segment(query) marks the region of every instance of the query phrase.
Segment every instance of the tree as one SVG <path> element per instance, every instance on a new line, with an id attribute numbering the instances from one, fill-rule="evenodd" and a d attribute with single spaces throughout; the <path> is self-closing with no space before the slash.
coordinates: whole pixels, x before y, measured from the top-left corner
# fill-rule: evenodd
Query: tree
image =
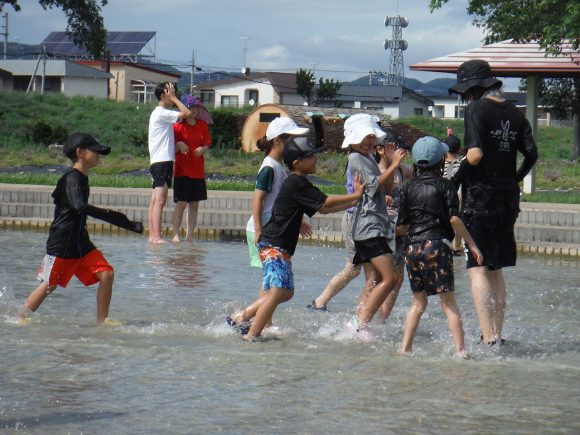
<path id="1" fill-rule="evenodd" d="M 333 103 L 336 99 L 339 93 L 342 83 L 333 79 L 324 79 L 320 77 L 318 87 L 316 91 L 317 103 Z"/>
<path id="2" fill-rule="evenodd" d="M 548 53 L 555 54 L 560 53 L 562 42 L 568 40 L 574 49 L 578 49 L 580 45 L 580 2 L 576 0 L 468 0 L 467 13 L 474 17 L 474 24 L 486 31 L 486 44 L 512 38 L 517 42 L 538 41 L 541 47 L 546 49 Z M 450 0 L 430 0 L 430 12 L 441 7 Z"/>
<path id="3" fill-rule="evenodd" d="M 574 50 L 578 50 L 580 46 L 580 2 L 576 0 L 468 0 L 467 13 L 474 17 L 474 23 L 477 27 L 484 28 L 486 35 L 486 43 L 491 43 L 509 39 L 519 42 L 537 41 L 541 47 L 545 49 L 548 54 L 557 54 L 561 52 L 563 43 L 570 43 Z M 577 160 L 580 156 L 580 77 L 574 77 L 568 83 L 574 83 L 573 87 L 567 88 L 566 93 L 574 96 L 574 100 L 568 107 L 572 114 L 574 122 L 574 141 L 573 160 Z M 430 12 L 441 7 L 450 0 L 430 0 Z M 564 90 L 561 82 L 559 86 L 560 91 Z"/>
<path id="4" fill-rule="evenodd" d="M 296 90 L 299 95 L 306 99 L 306 101 L 310 106 L 312 98 L 312 91 L 315 85 L 315 79 L 314 75 L 312 71 L 301 68 L 296 72 Z"/>
<path id="5" fill-rule="evenodd" d="M 100 5 L 98 0 L 37 0 L 45 10 L 56 8 L 62 9 L 67 18 L 67 24 L 66 33 L 73 41 L 77 45 L 84 48 L 93 55 L 95 59 L 101 58 L 104 53 L 106 45 L 106 32 L 101 14 L 101 5 L 105 6 L 109 0 L 100 0 Z M 7 4 L 11 5 L 16 12 L 21 11 L 19 0 L 0 0 L 0 11 Z"/>

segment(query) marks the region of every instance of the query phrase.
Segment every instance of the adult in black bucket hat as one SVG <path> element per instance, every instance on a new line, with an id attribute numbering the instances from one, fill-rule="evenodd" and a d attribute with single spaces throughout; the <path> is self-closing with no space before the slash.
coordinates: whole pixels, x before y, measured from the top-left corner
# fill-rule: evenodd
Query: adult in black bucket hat
<path id="1" fill-rule="evenodd" d="M 500 90 L 502 82 L 494 77 L 487 61 L 477 59 L 464 62 L 457 71 L 457 83 L 449 89 L 449 93 L 457 93 L 468 103 L 464 118 L 465 130 L 464 145 L 467 153 L 453 179 L 457 185 L 462 187 L 463 199 L 463 221 L 483 254 L 483 265 L 478 265 L 471 253 L 467 253 L 467 266 L 472 288 L 472 293 L 481 329 L 481 341 L 489 345 L 502 344 L 504 340 L 502 334 L 506 304 L 506 287 L 501 268 L 516 265 L 516 249 L 514 226 L 519 213 L 519 184 L 537 161 L 537 150 L 529 123 L 521 112 L 514 105 L 503 98 Z M 522 163 L 517 167 L 517 152 L 523 155 Z"/>
<path id="2" fill-rule="evenodd" d="M 475 59 L 462 63 L 457 72 L 457 83 L 448 89 L 449 93 L 464 94 L 472 88 L 477 87 L 484 89 L 494 88 L 498 88 L 502 86 L 502 82 L 494 77 L 488 63 L 485 60 Z"/>

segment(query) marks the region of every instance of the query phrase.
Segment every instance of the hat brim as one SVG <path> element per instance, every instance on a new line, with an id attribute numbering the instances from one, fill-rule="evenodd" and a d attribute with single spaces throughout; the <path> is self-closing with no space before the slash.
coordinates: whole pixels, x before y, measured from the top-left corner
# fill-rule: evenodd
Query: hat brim
<path id="1" fill-rule="evenodd" d="M 481 78 L 468 80 L 464 82 L 459 82 L 454 85 L 448 89 L 449 94 L 463 94 L 473 87 L 480 87 L 486 89 L 498 84 L 502 86 L 503 82 L 493 77 Z"/>
<path id="2" fill-rule="evenodd" d="M 85 148 L 98 153 L 99 154 L 104 155 L 108 155 L 111 151 L 111 147 L 99 144 L 95 144 Z"/>
<path id="3" fill-rule="evenodd" d="M 387 136 L 385 132 L 379 128 L 369 127 L 370 128 L 359 129 L 355 130 L 346 136 L 340 148 L 344 149 L 353 144 L 357 144 L 361 143 L 366 136 L 371 135 L 375 135 L 380 142 Z"/>
<path id="4" fill-rule="evenodd" d="M 319 147 L 307 152 L 303 157 L 301 157 L 302 159 L 310 156 L 321 152 L 325 150 L 327 148 L 324 146 L 320 146 L 322 147 Z"/>
<path id="5" fill-rule="evenodd" d="M 295 136 L 301 136 L 305 135 L 309 132 L 309 128 L 307 127 L 297 127 L 292 129 L 291 129 L 277 134 L 276 136 L 270 137 L 266 134 L 266 136 L 267 140 L 271 140 L 275 138 L 284 134 Z"/>

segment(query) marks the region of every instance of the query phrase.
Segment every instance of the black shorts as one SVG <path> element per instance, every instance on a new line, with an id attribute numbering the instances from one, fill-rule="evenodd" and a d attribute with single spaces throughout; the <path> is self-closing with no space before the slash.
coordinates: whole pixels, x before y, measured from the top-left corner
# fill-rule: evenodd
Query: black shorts
<path id="1" fill-rule="evenodd" d="M 360 241 L 354 241 L 356 251 L 353 260 L 353 264 L 359 264 L 367 262 L 374 258 L 387 254 L 392 254 L 392 250 L 389 246 L 388 240 L 384 237 L 376 237 Z"/>
<path id="2" fill-rule="evenodd" d="M 441 240 L 428 240 L 409 244 L 406 249 L 405 260 L 410 286 L 413 292 L 419 292 L 423 291 L 427 292 L 428 296 L 436 295 L 454 290 L 453 256 L 452 251 L 448 244 Z"/>
<path id="3" fill-rule="evenodd" d="M 492 270 L 498 270 L 502 268 L 516 265 L 517 251 L 514 228 L 519 212 L 519 190 L 495 190 L 490 198 L 486 212 L 482 214 L 476 214 L 471 215 L 467 212 L 464 220 L 466 227 L 483 255 L 483 265 Z M 469 251 L 467 257 L 467 268 L 479 266 Z"/>
<path id="4" fill-rule="evenodd" d="M 207 191 L 205 179 L 196 179 L 188 177 L 175 177 L 174 182 L 174 202 L 187 202 L 187 203 L 207 200 Z"/>
<path id="5" fill-rule="evenodd" d="M 150 171 L 152 179 L 152 188 L 162 187 L 166 184 L 169 189 L 172 186 L 173 170 L 174 161 L 167 161 L 165 162 L 159 162 L 155 163 L 150 166 Z"/>

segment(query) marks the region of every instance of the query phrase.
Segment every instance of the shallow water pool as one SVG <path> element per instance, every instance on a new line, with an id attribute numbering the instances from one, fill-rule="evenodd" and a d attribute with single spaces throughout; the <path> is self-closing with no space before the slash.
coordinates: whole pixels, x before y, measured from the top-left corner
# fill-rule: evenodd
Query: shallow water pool
<path id="1" fill-rule="evenodd" d="M 0 293 L 0 432 L 33 433 L 410 433 L 579 433 L 580 341 L 580 263 L 572 258 L 520 257 L 518 267 L 507 272 L 508 299 L 505 334 L 509 344 L 494 352 L 476 343 L 479 333 L 462 260 L 456 262 L 456 297 L 464 319 L 467 348 L 474 358 L 468 361 L 454 359 L 451 339 L 437 299 L 432 298 L 415 340 L 413 357 L 401 357 L 395 352 L 402 338 L 402 322 L 411 297 L 406 282 L 387 325 L 373 324 L 374 339 L 368 343 L 359 342 L 344 327 L 353 314 L 354 301 L 363 282 L 360 276 L 329 304 L 330 313 L 308 312 L 304 307 L 344 264 L 344 249 L 299 246 L 294 261 L 296 297 L 276 310 L 274 321 L 278 328 L 262 343 L 245 343 L 223 323 L 225 315 L 247 304 L 256 296 L 261 271 L 249 268 L 246 244 L 218 242 L 156 246 L 149 246 L 143 238 L 93 237 L 117 272 L 110 315 L 124 326 L 94 328 L 96 287 L 85 288 L 74 279 L 66 290 L 60 288 L 44 302 L 30 324 L 18 327 L 14 317 L 20 305 L 37 282 L 34 275 L 44 253 L 46 234 L 1 232 Z"/>

